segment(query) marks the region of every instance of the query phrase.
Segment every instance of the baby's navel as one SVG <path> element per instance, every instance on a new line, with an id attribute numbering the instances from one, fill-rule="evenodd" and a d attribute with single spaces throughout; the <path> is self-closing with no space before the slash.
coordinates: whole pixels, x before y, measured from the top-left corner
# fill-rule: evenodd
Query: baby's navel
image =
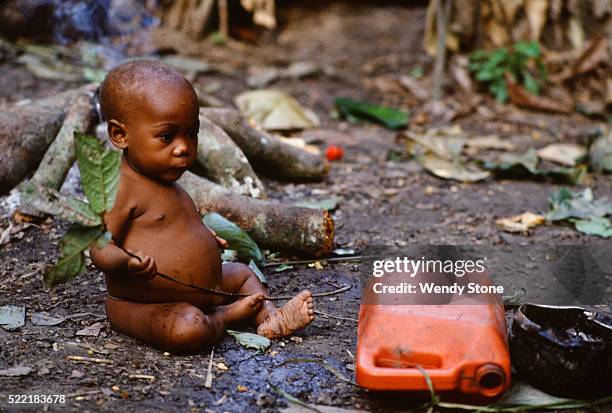
<path id="1" fill-rule="evenodd" d="M 164 214 L 160 214 L 157 216 L 157 220 L 160 221 L 164 220 L 165 216 Z"/>

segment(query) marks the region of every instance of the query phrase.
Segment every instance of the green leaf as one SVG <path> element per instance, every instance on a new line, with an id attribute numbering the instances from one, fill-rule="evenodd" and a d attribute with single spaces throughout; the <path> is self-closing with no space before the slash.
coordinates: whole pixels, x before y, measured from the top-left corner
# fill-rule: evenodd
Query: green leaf
<path id="1" fill-rule="evenodd" d="M 518 42 L 514 44 L 513 49 L 518 53 L 526 57 L 530 57 L 535 58 L 540 56 L 541 54 L 539 43 L 535 42 Z"/>
<path id="2" fill-rule="evenodd" d="M 269 347 L 271 343 L 269 339 L 265 337 L 256 334 L 245 332 L 241 332 L 227 329 L 227 333 L 235 339 L 239 344 L 245 348 L 250 349 L 254 349 L 263 352 Z"/>
<path id="3" fill-rule="evenodd" d="M 352 116 L 360 119 L 372 121 L 383 125 L 391 129 L 398 129 L 406 126 L 409 118 L 408 114 L 402 111 L 361 101 L 354 100 L 346 98 L 335 98 L 335 104 L 340 114 L 346 117 Z"/>
<path id="4" fill-rule="evenodd" d="M 95 213 L 101 214 L 112 209 L 115 199 L 116 192 L 119 180 L 119 170 L 121 159 L 121 154 L 109 149 L 105 149 L 100 141 L 92 136 L 75 132 L 75 141 L 76 155 L 81 176 L 81 182 L 85 193 Z"/>
<path id="5" fill-rule="evenodd" d="M 599 236 L 605 238 L 612 237 L 612 222 L 608 219 L 604 217 L 590 217 L 589 219 L 581 220 L 575 220 L 573 221 L 577 230 L 585 234 Z"/>
<path id="6" fill-rule="evenodd" d="M 334 196 L 334 197 L 327 198 L 319 201 L 304 200 L 294 204 L 297 206 L 314 209 L 322 209 L 330 211 L 338 207 L 339 198 Z"/>
<path id="7" fill-rule="evenodd" d="M 106 231 L 100 235 L 96 240 L 96 246 L 101 249 L 107 246 L 112 239 L 112 234 L 110 231 Z"/>
<path id="8" fill-rule="evenodd" d="M 227 241 L 229 249 L 237 251 L 238 257 L 241 261 L 247 262 L 251 260 L 257 263 L 264 262 L 264 255 L 258 246 L 248 233 L 237 225 L 216 213 L 211 213 L 203 216 L 203 222 L 219 236 Z"/>
<path id="9" fill-rule="evenodd" d="M 101 225 L 103 220 L 93 212 L 89 204 L 81 200 L 64 195 L 53 189 L 43 186 L 38 186 L 30 183 L 24 188 L 23 197 L 23 201 L 33 208 L 48 214 L 56 216 L 63 220 L 91 227 Z"/>
<path id="10" fill-rule="evenodd" d="M 70 280 L 83 271 L 85 267 L 85 256 L 81 253 L 60 258 L 55 265 L 47 267 L 43 277 L 45 285 L 52 287 L 60 283 Z"/>
<path id="11" fill-rule="evenodd" d="M 56 264 L 47 268 L 44 275 L 44 281 L 47 286 L 53 286 L 70 279 L 82 272 L 85 266 L 85 258 L 83 252 L 102 235 L 103 237 L 104 232 L 101 225 L 97 227 L 85 227 L 74 223 L 66 233 L 62 239 L 60 246 L 60 258 Z"/>
<path id="12" fill-rule="evenodd" d="M 267 284 L 268 282 L 266 277 L 265 276 L 253 260 L 250 260 L 248 266 L 263 284 Z"/>
<path id="13" fill-rule="evenodd" d="M 550 221 L 564 220 L 569 218 L 586 219 L 603 217 L 612 214 L 612 203 L 608 202 L 606 197 L 594 199 L 590 188 L 586 188 L 583 192 L 570 192 L 564 189 L 553 195 L 549 198 L 549 210 L 545 218 Z"/>
<path id="14" fill-rule="evenodd" d="M 0 327 L 8 331 L 14 331 L 19 329 L 25 325 L 25 320 L 26 314 L 25 307 L 9 305 L 0 307 Z"/>
<path id="15" fill-rule="evenodd" d="M 523 83 L 526 89 L 530 92 L 537 95 L 540 93 L 540 86 L 533 76 L 526 70 L 522 71 L 523 77 Z"/>
<path id="16" fill-rule="evenodd" d="M 276 272 L 281 272 L 294 268 L 292 265 L 285 264 L 281 264 L 273 271 Z"/>
<path id="17" fill-rule="evenodd" d="M 612 133 L 607 136 L 601 136 L 594 141 L 589 150 L 589 156 L 592 169 L 598 172 L 612 172 Z"/>
<path id="18" fill-rule="evenodd" d="M 489 89 L 497 101 L 501 103 L 505 103 L 508 99 L 508 92 L 505 80 L 501 80 L 490 84 Z"/>

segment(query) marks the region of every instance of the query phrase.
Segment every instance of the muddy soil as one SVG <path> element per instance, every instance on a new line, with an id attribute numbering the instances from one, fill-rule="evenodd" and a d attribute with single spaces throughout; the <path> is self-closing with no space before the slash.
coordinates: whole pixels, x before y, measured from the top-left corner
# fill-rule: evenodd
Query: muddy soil
<path id="1" fill-rule="evenodd" d="M 378 395 L 362 391 L 349 382 L 354 380 L 357 314 L 360 300 L 359 265 L 351 263 L 324 264 L 322 270 L 303 265 L 281 272 L 267 271 L 272 293 L 295 293 L 307 287 L 317 293 L 350 284 L 348 292 L 316 300 L 317 318 L 309 327 L 287 339 L 276 341 L 264 355 L 241 347 L 228 336 L 214 350 L 212 389 L 204 387 L 209 354 L 182 356 L 163 353 L 112 330 L 104 315 L 105 283 L 99 271 L 88 265 L 87 273 L 51 291 L 42 288 L 41 268 L 55 259 L 58 241 L 67 227 L 57 221 L 50 224 L 29 226 L 0 248 L 0 305 L 25 305 L 29 317 L 26 326 L 17 332 L 0 331 L 0 370 L 19 365 L 33 368 L 29 375 L 17 378 L 0 377 L 0 411 L 41 411 L 43 406 L 7 405 L 8 394 L 66 394 L 67 404 L 45 406 L 44 411 L 181 412 L 228 412 L 277 411 L 288 405 L 281 391 L 309 403 L 382 412 L 406 411 L 428 400 L 410 395 Z M 336 73 L 299 80 L 283 80 L 273 84 L 315 110 L 323 122 L 321 128 L 300 135 L 322 141 L 319 145 L 338 144 L 346 149 L 344 160 L 333 163 L 329 177 L 322 183 L 296 184 L 267 181 L 271 198 L 290 202 L 339 196 L 339 206 L 334 212 L 337 246 L 363 252 L 368 244 L 392 246 L 450 244 L 512 245 L 587 244 L 610 245 L 609 241 L 583 235 L 566 225 L 542 225 L 527 235 L 501 232 L 494 220 L 528 211 L 546 211 L 548 195 L 560 186 L 548 181 L 491 180 L 480 184 L 461 184 L 432 177 L 411 160 L 387 161 L 389 151 L 405 151 L 396 133 L 375 125 L 347 123 L 332 116 L 333 98 L 343 96 L 389 103 L 415 112 L 419 103 L 402 93 L 382 93 L 372 81 L 388 74 L 407 73 L 418 66 L 428 72 L 432 61 L 420 50 L 425 10 L 392 5 L 381 7 L 339 2 L 327 7 L 320 2 L 311 11 L 304 7 L 284 9 L 279 37 L 266 37 L 255 53 L 242 53 L 229 46 L 201 48 L 202 55 L 216 62 L 233 62 L 233 72 L 200 76 L 196 82 L 203 85 L 218 84 L 216 96 L 230 104 L 234 96 L 248 88 L 245 81 L 249 65 L 311 60 L 334 66 Z M 556 116 L 523 112 L 486 101 L 495 112 L 511 111 L 537 127 L 492 120 L 476 113 L 458 121 L 466 130 L 495 133 L 524 148 L 561 140 L 583 142 L 596 124 L 578 115 Z M 20 98 L 44 96 L 73 85 L 60 82 L 41 82 L 10 61 L 0 66 L 0 99 L 9 102 Z M 596 197 L 612 193 L 612 176 L 594 175 L 590 184 Z M 32 325 L 29 315 L 44 311 L 67 320 L 54 327 Z M 103 324 L 98 336 L 79 336 L 75 332 L 98 322 Z M 79 363 L 66 357 L 83 356 L 99 360 Z M 609 285 L 603 303 L 609 303 L 612 295 Z M 606 406 L 588 411 L 603 412 L 611 408 Z M 2 199 L 5 213 L 10 198 Z M 8 218 L 3 216 L 2 227 L 8 226 Z"/>

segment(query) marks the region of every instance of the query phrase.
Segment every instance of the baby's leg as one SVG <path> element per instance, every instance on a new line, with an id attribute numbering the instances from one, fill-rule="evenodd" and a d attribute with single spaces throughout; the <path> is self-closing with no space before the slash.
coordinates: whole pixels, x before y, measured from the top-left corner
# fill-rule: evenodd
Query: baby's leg
<path id="1" fill-rule="evenodd" d="M 314 318 L 313 302 L 310 291 L 304 290 L 279 309 L 270 301 L 264 301 L 261 307 L 255 316 L 255 323 L 258 327 L 257 332 L 269 338 L 276 338 L 290 335 L 295 331 L 308 325 Z M 245 264 L 233 263 L 224 263 L 223 270 L 222 287 L 224 291 L 244 294 L 257 295 L 266 294 L 266 290 L 255 274 Z"/>
<path id="2" fill-rule="evenodd" d="M 206 314 L 196 307 L 187 303 L 139 303 L 108 297 L 106 303 L 106 312 L 109 320 L 114 327 L 124 333 L 163 350 L 179 353 L 193 353 L 212 346 L 222 337 L 224 329 L 223 316 L 221 312 Z"/>

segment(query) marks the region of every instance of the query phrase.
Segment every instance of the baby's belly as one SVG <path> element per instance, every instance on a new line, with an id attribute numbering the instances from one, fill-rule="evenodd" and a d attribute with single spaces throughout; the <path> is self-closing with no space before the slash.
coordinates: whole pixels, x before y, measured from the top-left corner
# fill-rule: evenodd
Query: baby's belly
<path id="1" fill-rule="evenodd" d="M 166 275 L 184 283 L 206 288 L 220 290 L 221 284 L 221 264 L 220 253 L 214 237 L 206 228 L 200 225 L 178 227 L 173 229 L 155 228 L 148 230 L 132 230 L 125 239 L 124 248 L 142 251 L 143 254 L 152 256 L 155 260 L 158 273 Z M 223 301 L 220 297 L 205 293 L 158 276 L 146 281 L 138 280 L 128 274 L 107 274 L 108 293 L 113 296 L 133 301 L 146 302 L 189 302 L 200 307 L 218 305 Z"/>

